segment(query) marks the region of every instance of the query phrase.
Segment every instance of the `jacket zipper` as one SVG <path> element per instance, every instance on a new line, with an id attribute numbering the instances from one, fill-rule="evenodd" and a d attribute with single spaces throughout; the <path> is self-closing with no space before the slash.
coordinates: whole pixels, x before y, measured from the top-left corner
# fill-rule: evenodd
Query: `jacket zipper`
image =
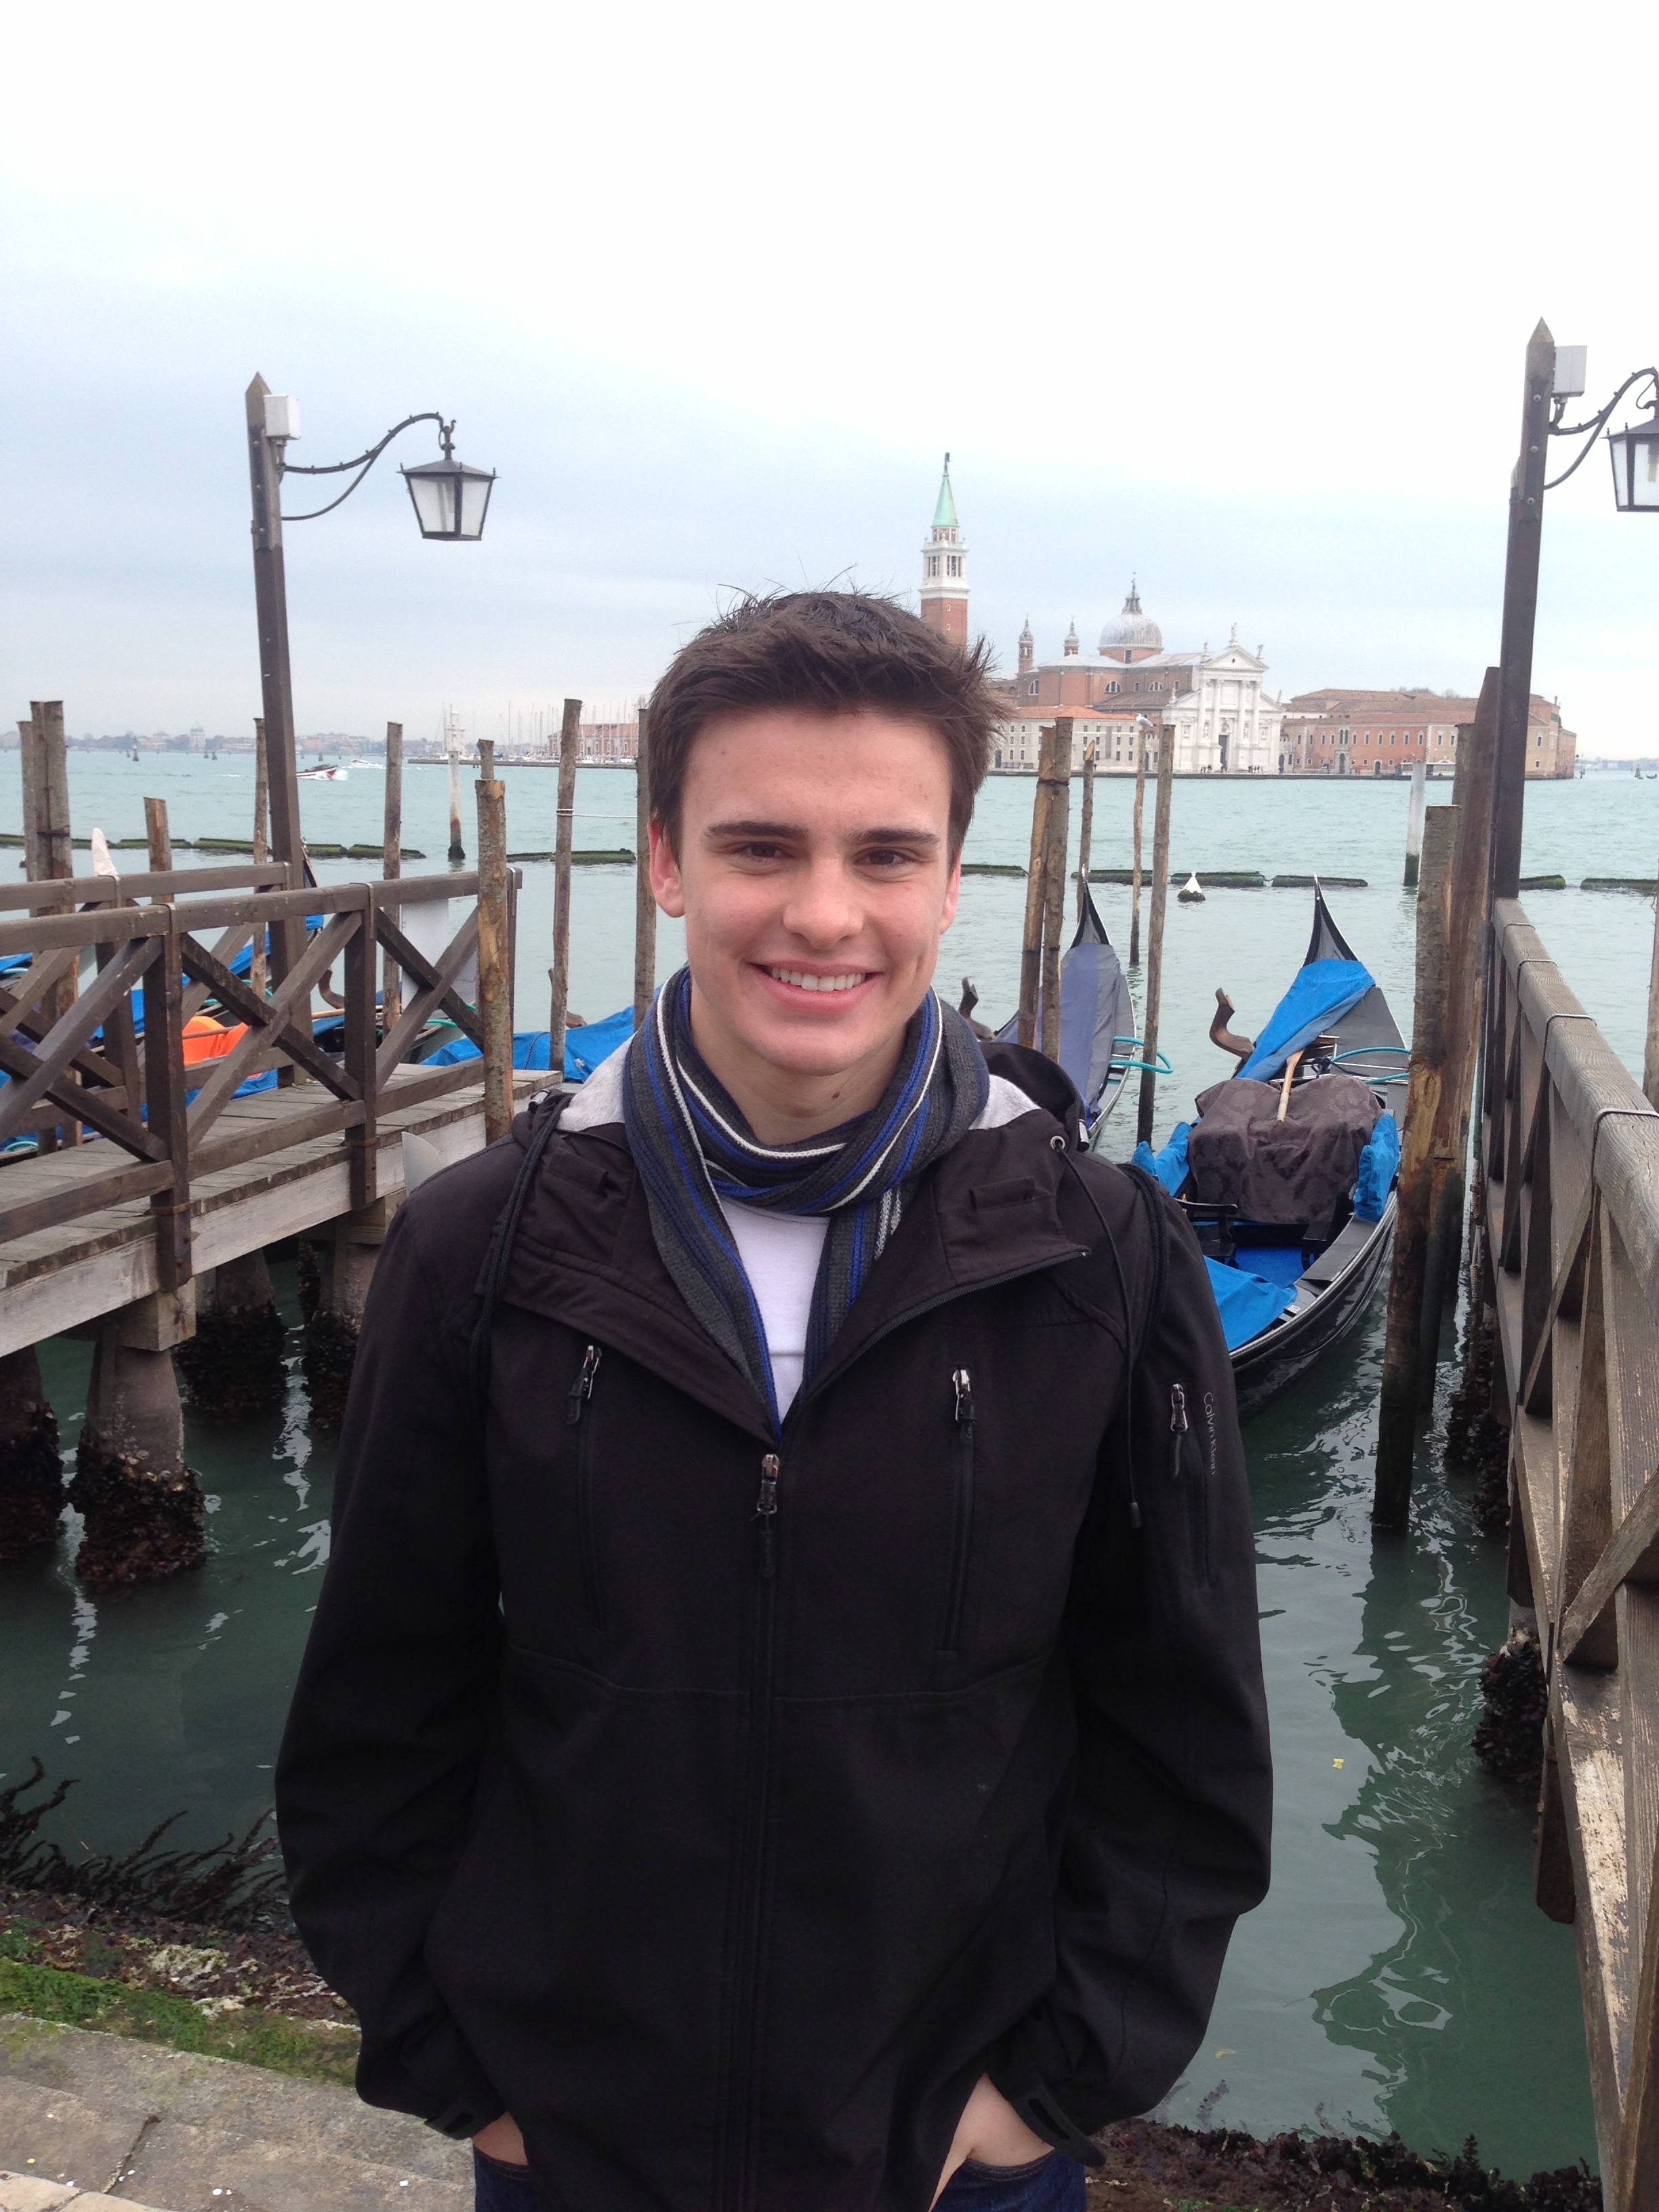
<path id="1" fill-rule="evenodd" d="M 602 1355 L 599 1346 L 590 1343 L 586 1348 L 580 1369 L 568 1395 L 567 1423 L 576 1429 L 576 1481 L 579 1547 L 585 1593 L 593 1628 L 602 1631 L 605 1626 L 595 1523 L 595 1421 L 590 1417 L 584 1422 Z"/>
<path id="2" fill-rule="evenodd" d="M 975 1474 L 975 1409 L 969 1370 L 960 1367 L 952 1372 L 956 1449 L 954 1517 L 948 1601 L 941 1649 L 949 1654 L 960 1650 L 964 1602 L 972 1544 Z"/>
<path id="3" fill-rule="evenodd" d="M 1186 1506 L 1190 1543 L 1195 1571 L 1200 1583 L 1207 1585 L 1209 1579 L 1207 1510 L 1207 1488 L 1203 1455 L 1200 1450 L 1199 1468 L 1186 1483 Z M 1190 1429 L 1185 1389 L 1178 1382 L 1170 1383 L 1170 1429 L 1172 1438 L 1170 1473 L 1171 1479 L 1182 1478 L 1182 1461 Z"/>
<path id="4" fill-rule="evenodd" d="M 778 1453 L 764 1454 L 755 1514 L 757 1527 L 757 1604 L 750 1682 L 750 1726 L 738 1888 L 742 1904 L 726 2122 L 719 2200 L 735 2208 L 749 2206 L 753 2197 L 751 2158 L 758 2087 L 757 2025 L 761 1948 L 764 1912 L 764 1855 L 772 1743 L 771 1686 L 774 1662 L 776 1565 L 776 1525 L 781 1467 Z"/>
<path id="5" fill-rule="evenodd" d="M 745 2212 L 753 2202 L 751 2154 L 758 2094 L 757 2033 L 761 1942 L 764 1913 L 763 1856 L 771 1759 L 771 1685 L 774 1659 L 777 1552 L 776 1522 L 781 1470 L 781 1455 L 770 1451 L 763 1456 L 757 1505 L 756 1626 L 750 1674 L 750 1722 L 738 1891 L 740 1905 L 734 2002 L 718 2198 L 735 2212 Z M 864 1352 L 902 1326 L 965 1293 L 955 1287 L 894 1316 L 863 1347 Z M 972 1285 L 975 1291 L 996 1287 L 1060 1263 L 1056 1255 Z M 812 1391 L 799 1392 L 784 1424 L 786 1437 Z M 1087 1257 L 1089 1248 L 1079 1245 L 1066 1257 Z"/>

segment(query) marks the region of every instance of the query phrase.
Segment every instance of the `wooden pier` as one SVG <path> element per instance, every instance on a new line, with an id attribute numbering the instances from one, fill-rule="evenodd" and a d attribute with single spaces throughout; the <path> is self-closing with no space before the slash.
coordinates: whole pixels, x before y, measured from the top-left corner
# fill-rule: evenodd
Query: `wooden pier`
<path id="1" fill-rule="evenodd" d="M 1575 1927 L 1607 2212 L 1646 2212 L 1659 2201 L 1659 1917 L 1655 1908 L 1659 1832 L 1659 1117 L 1561 976 L 1517 899 L 1495 901 L 1478 1167 L 1484 1179 L 1483 1275 L 1499 1351 L 1493 1410 L 1510 1428 L 1510 1596 L 1534 1614 L 1550 1689 L 1545 1767 L 1536 1853 L 1537 1899 L 1545 1912 Z"/>

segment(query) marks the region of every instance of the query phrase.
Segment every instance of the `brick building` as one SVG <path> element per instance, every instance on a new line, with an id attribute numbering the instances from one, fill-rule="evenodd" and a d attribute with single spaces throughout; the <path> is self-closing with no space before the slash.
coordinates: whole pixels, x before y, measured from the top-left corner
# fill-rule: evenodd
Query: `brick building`
<path id="1" fill-rule="evenodd" d="M 1328 688 L 1294 696 L 1285 711 L 1280 773 L 1378 777 L 1407 774 L 1418 761 L 1425 762 L 1431 775 L 1449 776 L 1455 769 L 1459 732 L 1474 720 L 1477 702 L 1471 698 L 1421 690 L 1384 691 Z M 1559 704 L 1532 695 L 1526 773 L 1529 778 L 1571 777 L 1576 766 L 1576 736 L 1562 727 Z"/>

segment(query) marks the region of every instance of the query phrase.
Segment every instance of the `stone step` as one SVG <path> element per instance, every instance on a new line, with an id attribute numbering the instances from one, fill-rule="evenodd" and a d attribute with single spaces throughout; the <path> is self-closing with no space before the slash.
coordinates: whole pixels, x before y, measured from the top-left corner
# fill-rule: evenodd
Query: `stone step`
<path id="1" fill-rule="evenodd" d="M 161 2212 L 161 2208 L 138 2206 L 131 2200 L 118 2200 L 101 2193 L 84 2192 L 71 2187 L 43 2182 L 28 2176 L 0 2171 L 0 2212 L 61 2212 L 61 2208 L 73 2204 L 82 2212 Z"/>
<path id="2" fill-rule="evenodd" d="M 12 2017 L 0 2020 L 0 2168 L 83 2191 L 106 2191 L 131 2212 L 139 2204 L 179 2212 L 378 2212 L 394 2207 L 420 2208 L 420 2212 L 471 2212 L 471 2154 L 408 2117 L 364 2106 L 350 2092 L 259 2069 L 112 2036 Z"/>

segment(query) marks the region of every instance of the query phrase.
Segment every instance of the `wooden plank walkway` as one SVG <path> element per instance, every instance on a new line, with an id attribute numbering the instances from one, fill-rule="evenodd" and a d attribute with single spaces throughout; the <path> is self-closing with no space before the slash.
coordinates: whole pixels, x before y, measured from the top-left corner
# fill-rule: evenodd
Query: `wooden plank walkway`
<path id="1" fill-rule="evenodd" d="M 216 1138 L 245 1136 L 261 1146 L 258 1157 L 191 1178 L 189 1213 L 191 1273 L 199 1273 L 349 1212 L 351 1168 L 348 1147 L 334 1130 L 266 1151 L 286 1121 L 302 1127 L 320 1103 L 316 1088 L 258 1093 L 227 1106 L 215 1127 Z M 0 1249 L 0 1357 L 142 1298 L 161 1288 L 153 1213 L 141 1196 L 9 1241 Z M 403 1137 L 412 1133 L 434 1146 L 447 1165 L 483 1147 L 483 1082 L 430 1096 L 430 1079 L 412 1065 L 397 1069 L 380 1089 L 375 1139 L 378 1193 L 395 1202 L 404 1190 Z M 107 1172 L 111 1146 L 94 1143 L 0 1166 L 0 1199 L 7 1204 L 71 1188 Z M 547 1087 L 547 1074 L 517 1072 L 513 1085 L 520 1098 Z"/>

